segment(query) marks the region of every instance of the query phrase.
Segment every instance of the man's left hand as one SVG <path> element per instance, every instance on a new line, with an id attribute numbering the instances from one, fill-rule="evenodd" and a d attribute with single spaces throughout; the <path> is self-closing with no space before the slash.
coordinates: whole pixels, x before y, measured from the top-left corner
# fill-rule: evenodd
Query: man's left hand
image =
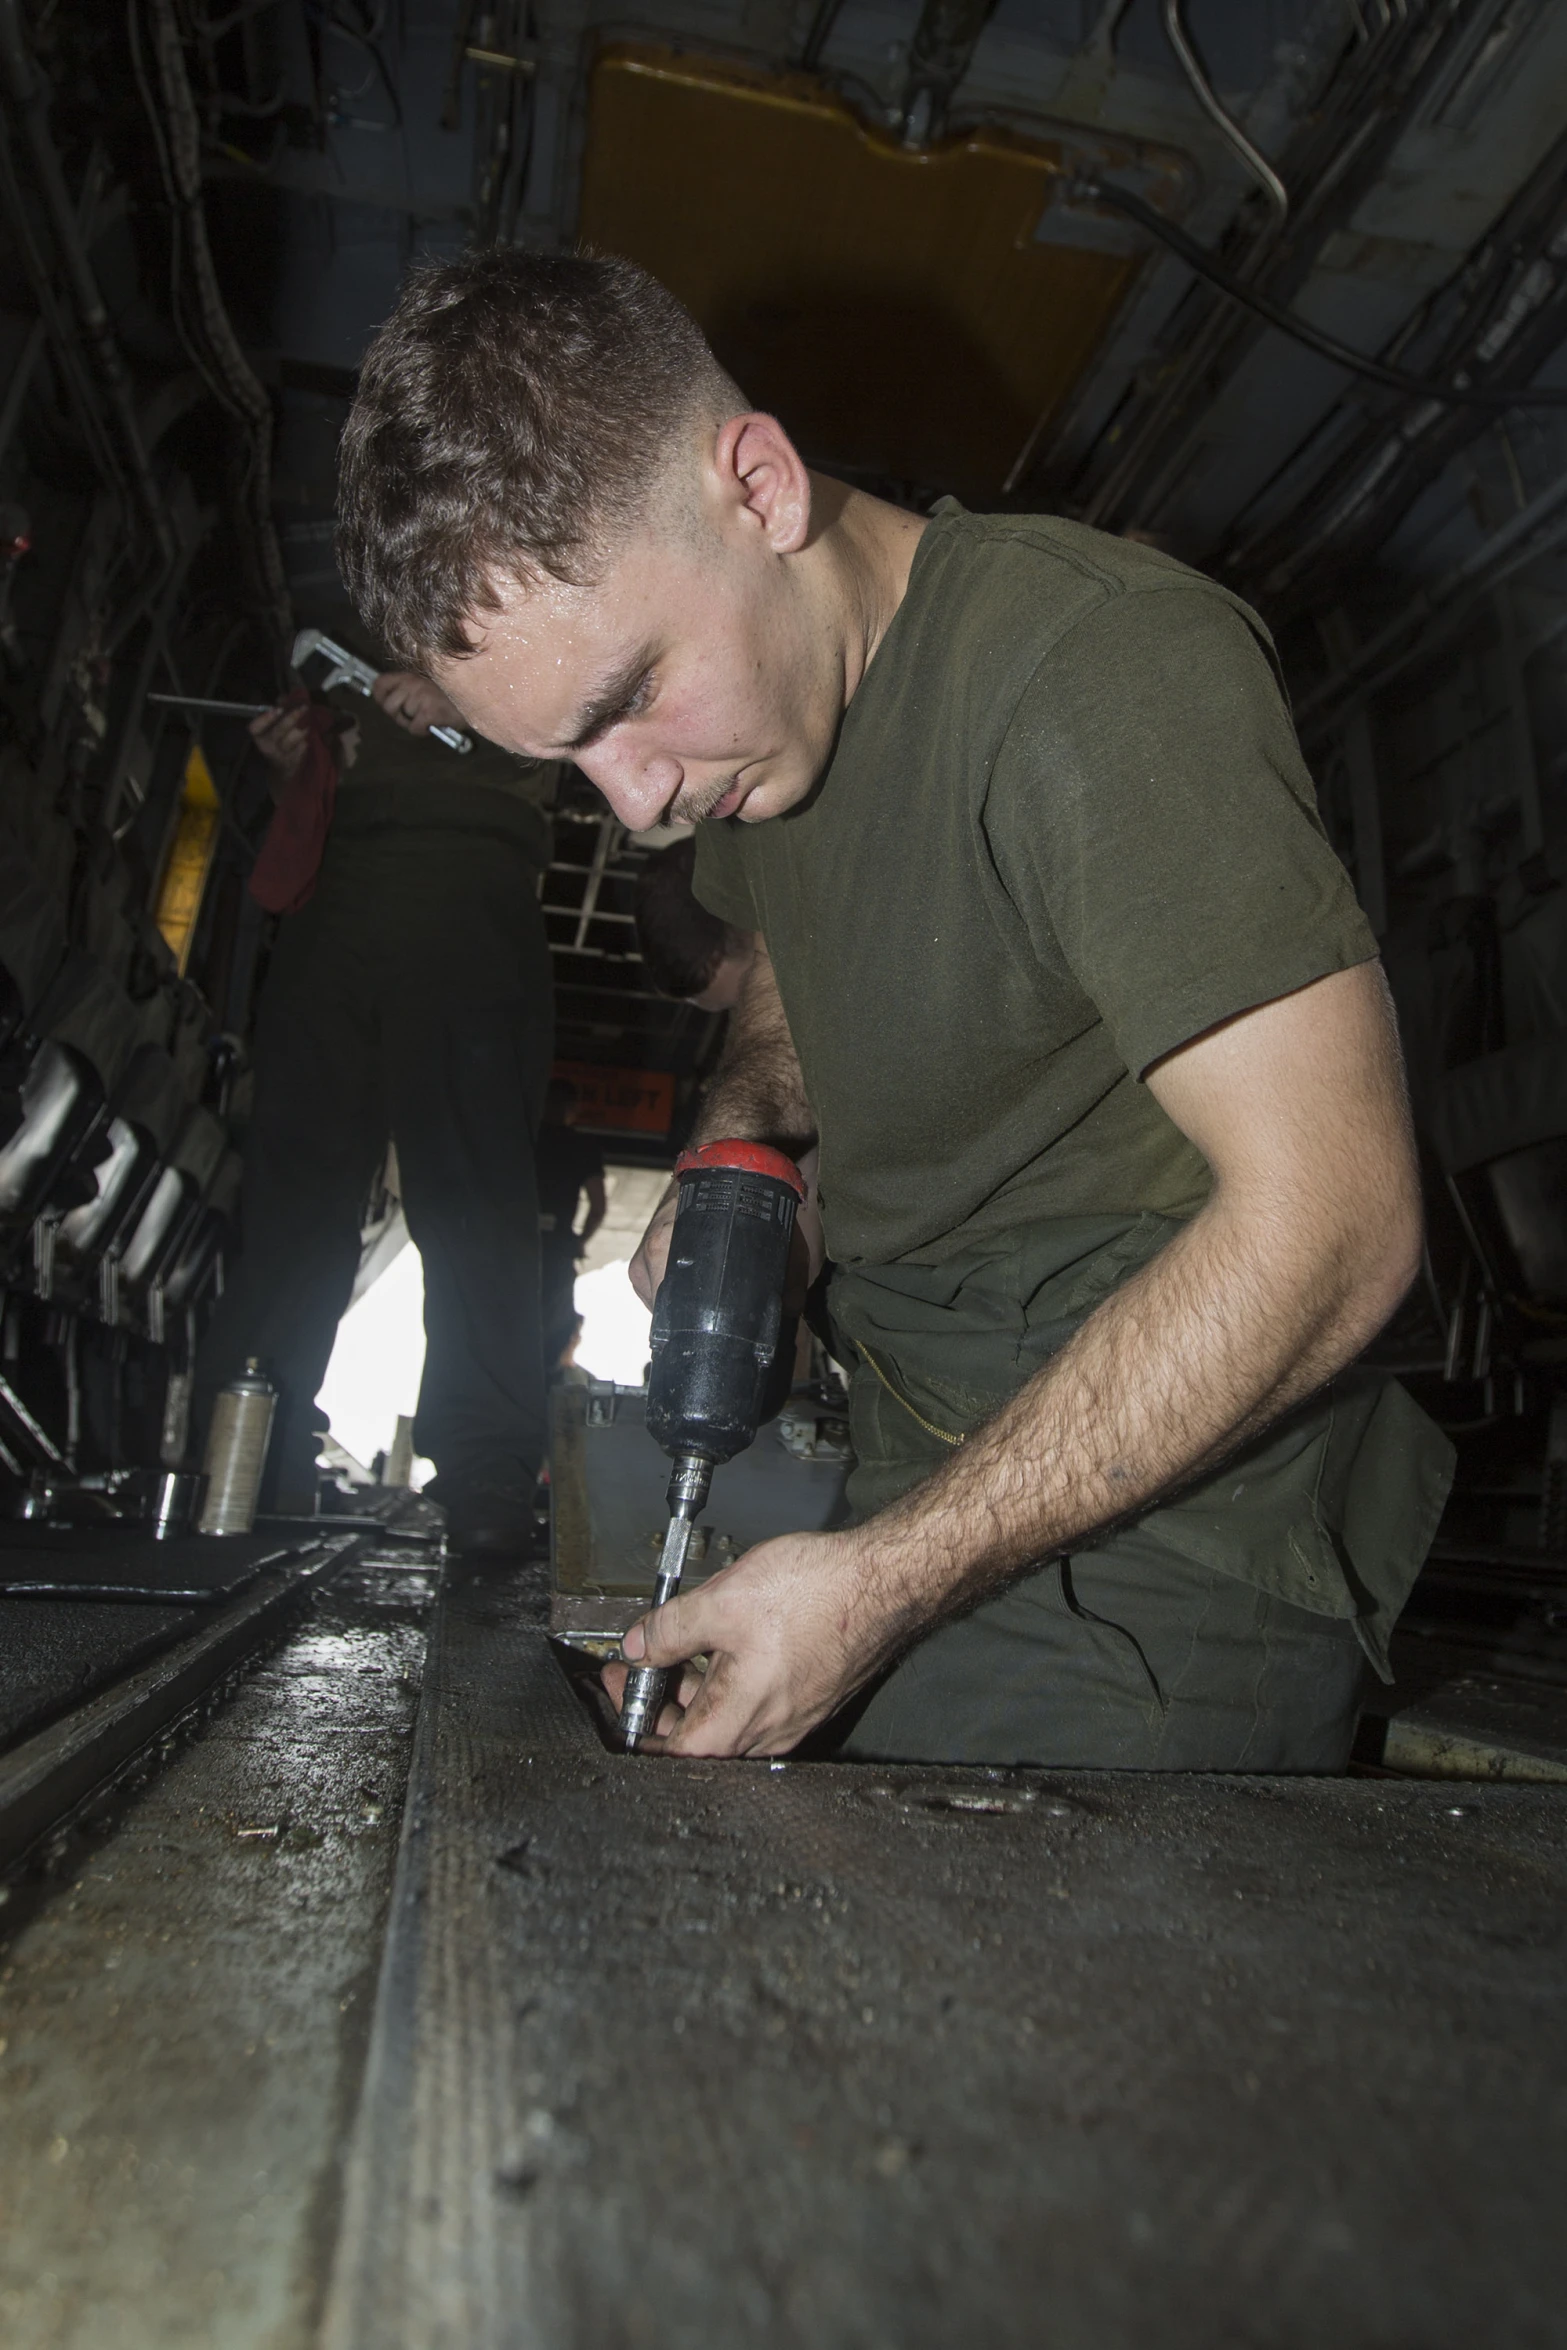
<path id="1" fill-rule="evenodd" d="M 415 672 L 392 670 L 378 677 L 372 690 L 372 698 L 404 730 L 416 735 L 427 735 L 435 725 L 463 728 L 465 721 L 447 696 L 427 677 Z"/>
<path id="2" fill-rule="evenodd" d="M 627 1633 L 623 1648 L 628 1659 L 680 1671 L 679 1686 L 660 1716 L 658 1737 L 645 1742 L 647 1750 L 685 1757 L 752 1756 L 786 1754 L 899 1651 L 915 1628 L 908 1609 L 895 1603 L 870 1579 L 857 1530 L 792 1534 L 763 1542 L 706 1582 L 647 1615 Z M 606 1665 L 603 1681 L 618 1710 L 624 1688 L 626 1664 Z M 701 1655 L 709 1659 L 704 1672 L 689 1662 Z"/>

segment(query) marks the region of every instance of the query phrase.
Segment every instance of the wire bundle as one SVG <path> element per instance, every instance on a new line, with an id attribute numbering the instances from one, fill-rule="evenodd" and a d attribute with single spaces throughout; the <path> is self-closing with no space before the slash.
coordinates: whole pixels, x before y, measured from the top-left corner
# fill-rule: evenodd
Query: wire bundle
<path id="1" fill-rule="evenodd" d="M 215 401 L 241 428 L 247 453 L 239 491 L 259 592 L 269 623 L 280 639 L 292 634 L 292 611 L 271 509 L 272 408 L 269 396 L 245 356 L 223 298 L 209 243 L 202 192 L 200 125 L 186 67 L 182 37 L 172 0 L 147 0 L 148 43 L 157 77 L 156 94 L 149 78 L 137 0 L 127 0 L 127 19 L 132 57 L 160 168 L 171 218 L 171 308 L 180 342 Z"/>

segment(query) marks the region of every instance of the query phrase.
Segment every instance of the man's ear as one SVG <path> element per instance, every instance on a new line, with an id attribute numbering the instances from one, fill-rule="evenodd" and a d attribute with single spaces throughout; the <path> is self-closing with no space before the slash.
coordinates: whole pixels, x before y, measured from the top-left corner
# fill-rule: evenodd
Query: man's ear
<path id="1" fill-rule="evenodd" d="M 811 488 L 809 473 L 789 437 L 774 417 L 754 412 L 731 418 L 718 429 L 711 454 L 712 482 L 722 516 L 750 530 L 762 529 L 773 553 L 791 554 L 806 544 L 810 528 Z"/>

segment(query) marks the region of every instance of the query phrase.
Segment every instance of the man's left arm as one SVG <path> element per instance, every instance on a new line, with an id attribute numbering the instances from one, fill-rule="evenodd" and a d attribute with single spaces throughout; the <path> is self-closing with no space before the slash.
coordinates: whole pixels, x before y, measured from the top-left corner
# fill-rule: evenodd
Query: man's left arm
<path id="1" fill-rule="evenodd" d="M 665 1666 L 707 1654 L 707 1673 L 682 1676 L 683 1716 L 666 1710 L 667 1751 L 691 1756 L 784 1753 L 938 1620 L 972 1604 L 1037 1560 L 1066 1551 L 1208 1468 L 1345 1367 L 1385 1323 L 1415 1276 L 1421 1239 L 1418 1180 L 1391 1003 L 1378 963 L 1334 973 L 1209 1031 L 1153 1067 L 1146 1080 L 1162 1107 L 1206 1157 L 1215 1180 L 1209 1202 L 1158 1256 L 1125 1283 L 1030 1382 L 930 1480 L 857 1529 L 773 1539 L 631 1629 L 624 1653 Z"/>

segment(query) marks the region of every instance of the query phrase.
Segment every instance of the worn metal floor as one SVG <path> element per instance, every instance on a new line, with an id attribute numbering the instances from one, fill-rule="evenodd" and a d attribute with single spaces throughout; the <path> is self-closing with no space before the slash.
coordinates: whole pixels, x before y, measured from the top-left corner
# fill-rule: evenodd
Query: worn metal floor
<path id="1" fill-rule="evenodd" d="M 428 1660 L 407 1827 L 324 2340 L 331 2350 L 644 2350 L 753 2344 L 855 2350 L 951 2345 L 1334 2345 L 1336 2350 L 1517 2350 L 1567 2341 L 1563 2061 L 1567 2054 L 1567 1852 L 1562 1795 L 1536 1787 L 917 1771 L 813 1765 L 671 1765 L 608 1752 L 541 1633 L 543 1595 L 469 1580 L 448 1591 Z"/>
<path id="2" fill-rule="evenodd" d="M 313 2338 L 334 2227 L 342 2145 L 358 2093 L 415 1719 L 428 1584 L 399 1553 L 378 1563 L 373 1551 L 316 1596 L 308 1617 L 213 1718 L 188 1730 L 140 1788 L 122 1795 L 109 1821 L 62 1837 L 44 1873 L 13 1881 L 0 1923 L 0 2342 L 18 2350 L 302 2350 Z"/>
<path id="3" fill-rule="evenodd" d="M 610 1752 L 548 1632 L 543 1572 L 448 1573 L 423 1649 L 428 1577 L 371 1541 L 222 1710 L 183 1733 L 152 1775 L 58 1845 L 48 1873 L 18 1879 L 0 1919 L 0 2341 L 16 2350 L 638 2350 L 948 2350 L 952 2342 L 1062 2350 L 1503 2350 L 1566 2345 L 1567 1790 L 1370 1776 L 1335 1782 L 664 1763 Z"/>

